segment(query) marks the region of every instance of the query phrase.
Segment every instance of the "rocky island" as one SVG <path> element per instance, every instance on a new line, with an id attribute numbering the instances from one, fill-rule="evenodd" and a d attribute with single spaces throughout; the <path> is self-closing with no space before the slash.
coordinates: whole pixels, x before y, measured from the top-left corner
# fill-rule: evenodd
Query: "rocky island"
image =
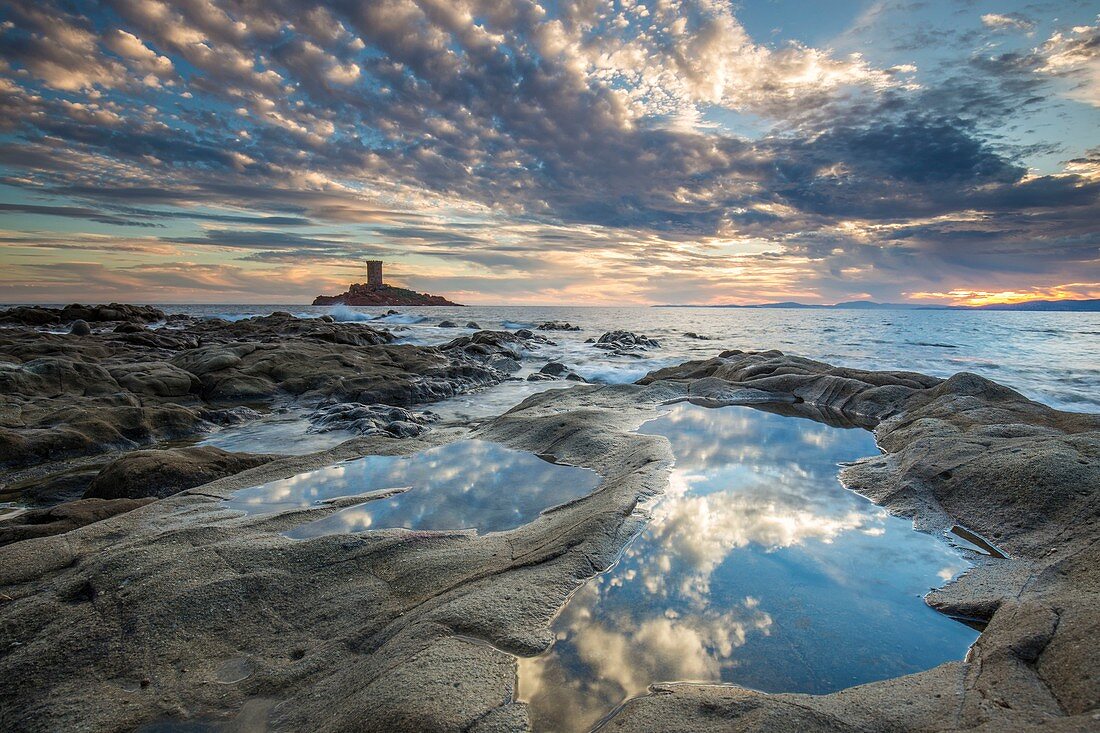
<path id="1" fill-rule="evenodd" d="M 368 283 L 352 283 L 346 292 L 333 296 L 320 295 L 315 298 L 312 305 L 317 306 L 341 305 L 356 306 L 462 306 L 441 296 L 432 295 L 390 285 L 384 283 L 382 277 L 382 261 L 368 261 Z"/>

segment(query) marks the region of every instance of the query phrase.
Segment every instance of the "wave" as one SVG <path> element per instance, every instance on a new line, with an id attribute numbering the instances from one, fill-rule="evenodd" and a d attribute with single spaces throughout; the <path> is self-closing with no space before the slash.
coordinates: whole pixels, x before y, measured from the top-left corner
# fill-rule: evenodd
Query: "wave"
<path id="1" fill-rule="evenodd" d="M 260 316 L 262 314 L 256 313 L 217 313 L 213 314 L 200 316 L 201 321 L 202 320 L 220 319 L 229 322 L 236 322 Z"/>
<path id="2" fill-rule="evenodd" d="M 328 313 L 338 322 L 363 322 L 376 320 L 375 316 L 356 310 L 348 305 L 337 305 L 332 307 Z"/>
<path id="3" fill-rule="evenodd" d="M 412 314 L 403 314 L 399 313 L 391 315 L 383 316 L 374 319 L 381 322 L 397 324 L 416 324 L 428 320 L 427 316 L 423 316 Z"/>

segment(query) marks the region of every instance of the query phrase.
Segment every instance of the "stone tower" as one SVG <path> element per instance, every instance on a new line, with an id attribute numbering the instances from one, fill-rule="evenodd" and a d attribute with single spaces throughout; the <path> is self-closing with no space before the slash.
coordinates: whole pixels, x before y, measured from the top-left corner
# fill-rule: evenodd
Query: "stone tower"
<path id="1" fill-rule="evenodd" d="M 367 269 L 367 285 L 376 287 L 383 285 L 383 281 L 382 268 L 383 262 L 379 260 L 366 261 Z"/>

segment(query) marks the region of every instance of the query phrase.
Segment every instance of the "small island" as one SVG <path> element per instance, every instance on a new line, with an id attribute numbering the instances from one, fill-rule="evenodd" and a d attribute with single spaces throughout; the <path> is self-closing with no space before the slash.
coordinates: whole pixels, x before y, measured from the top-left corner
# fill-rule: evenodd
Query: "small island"
<path id="1" fill-rule="evenodd" d="M 367 261 L 367 283 L 352 283 L 346 292 L 333 296 L 320 295 L 315 298 L 312 305 L 316 306 L 337 305 L 362 306 L 462 306 L 441 296 L 432 295 L 385 284 L 382 275 L 382 261 Z"/>

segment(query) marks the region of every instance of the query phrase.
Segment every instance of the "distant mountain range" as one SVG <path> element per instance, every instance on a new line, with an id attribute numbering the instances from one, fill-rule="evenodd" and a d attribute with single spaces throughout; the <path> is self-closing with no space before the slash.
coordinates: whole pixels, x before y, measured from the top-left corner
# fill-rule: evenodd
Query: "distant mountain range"
<path id="1" fill-rule="evenodd" d="M 1100 312 L 1100 299 L 1080 299 L 1076 300 L 1037 300 L 1015 303 L 974 306 L 933 305 L 904 303 L 883 303 L 866 300 L 849 301 L 830 305 L 807 304 L 791 301 L 745 305 L 711 305 L 701 306 L 668 304 L 653 307 L 697 307 L 720 308 L 761 309 L 842 309 L 865 310 L 961 310 L 1079 312 Z"/>

